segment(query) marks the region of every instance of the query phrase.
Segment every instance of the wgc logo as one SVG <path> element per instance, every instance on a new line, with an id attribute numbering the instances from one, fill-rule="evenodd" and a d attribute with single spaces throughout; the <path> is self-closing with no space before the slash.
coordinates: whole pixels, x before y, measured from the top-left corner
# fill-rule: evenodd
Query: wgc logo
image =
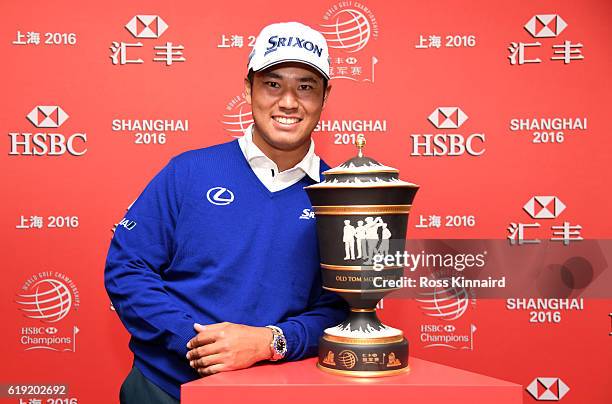
<path id="1" fill-rule="evenodd" d="M 320 25 L 320 31 L 325 38 L 330 49 L 330 71 L 332 79 L 347 79 L 352 81 L 375 82 L 375 66 L 378 62 L 377 58 L 371 51 L 367 51 L 366 47 L 372 40 L 378 38 L 379 30 L 378 23 L 371 9 L 362 3 L 341 1 L 329 7 L 322 17 L 323 21 Z"/>
<path id="2" fill-rule="evenodd" d="M 328 24 L 320 24 L 325 30 L 321 33 L 325 36 L 330 48 L 340 49 L 349 53 L 353 53 L 361 50 L 367 45 L 372 33 L 371 25 L 366 16 L 360 11 L 356 9 L 343 9 L 333 14 Z"/>
<path id="3" fill-rule="evenodd" d="M 21 307 L 20 309 L 26 317 L 33 319 L 39 319 L 45 322 L 57 322 L 66 317 L 73 305 L 73 298 L 69 289 L 65 282 L 58 279 L 47 278 L 39 280 L 30 286 L 25 293 L 19 294 L 17 302 Z"/>
<path id="4" fill-rule="evenodd" d="M 241 137 L 246 129 L 254 122 L 250 105 L 246 102 L 246 95 L 243 93 L 236 96 L 231 99 L 226 106 L 221 122 L 225 131 L 230 135 L 235 138 Z"/>

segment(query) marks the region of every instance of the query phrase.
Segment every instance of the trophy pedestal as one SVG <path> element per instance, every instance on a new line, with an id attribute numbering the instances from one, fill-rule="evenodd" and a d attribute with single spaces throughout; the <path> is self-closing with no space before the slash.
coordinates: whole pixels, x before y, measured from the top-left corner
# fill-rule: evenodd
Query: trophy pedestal
<path id="1" fill-rule="evenodd" d="M 375 309 L 352 309 L 349 318 L 338 326 L 326 329 L 319 342 L 319 358 L 317 366 L 324 371 L 339 375 L 357 377 L 379 377 L 396 375 L 408 371 L 409 346 L 401 331 L 382 324 L 376 315 Z"/>
<path id="2" fill-rule="evenodd" d="M 204 403 L 231 404 L 248 402 L 250 404 L 270 404 L 272 396 L 275 403 L 308 404 L 337 404 L 341 403 L 360 404 L 371 404 L 377 400 L 386 404 L 426 404 L 441 403 L 464 404 L 484 403 L 507 404 L 523 404 L 524 386 L 491 377 L 423 360 L 413 356 L 410 360 L 410 370 L 394 377 L 362 378 L 336 376 L 315 368 L 316 358 L 310 358 L 299 361 L 268 363 L 263 362 L 250 368 L 228 372 L 221 372 L 183 384 L 181 388 L 181 404 L 199 404 Z"/>

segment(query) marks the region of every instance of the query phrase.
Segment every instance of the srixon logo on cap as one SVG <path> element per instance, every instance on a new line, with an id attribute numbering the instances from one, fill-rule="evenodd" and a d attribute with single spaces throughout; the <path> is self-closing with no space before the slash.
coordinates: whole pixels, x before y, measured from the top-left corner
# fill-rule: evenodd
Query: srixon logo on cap
<path id="1" fill-rule="evenodd" d="M 280 47 L 299 47 L 311 52 L 315 54 L 320 58 L 322 54 L 322 48 L 317 45 L 298 37 L 280 37 L 275 35 L 269 38 L 268 43 L 271 45 L 265 50 L 264 56 L 272 52 L 276 51 Z"/>

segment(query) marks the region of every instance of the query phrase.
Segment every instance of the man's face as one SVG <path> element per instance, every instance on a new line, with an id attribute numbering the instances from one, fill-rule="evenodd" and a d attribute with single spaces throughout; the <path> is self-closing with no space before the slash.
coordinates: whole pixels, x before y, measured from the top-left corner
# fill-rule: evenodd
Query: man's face
<path id="1" fill-rule="evenodd" d="M 324 84 L 322 76 L 309 66 L 299 63 L 283 63 L 254 74 L 252 84 L 245 78 L 245 88 L 246 100 L 251 106 L 255 124 L 254 128 L 255 134 L 263 139 L 269 145 L 276 150 L 291 151 L 297 149 L 310 141 L 310 136 L 317 124 L 330 91 L 330 85 L 324 90 Z"/>

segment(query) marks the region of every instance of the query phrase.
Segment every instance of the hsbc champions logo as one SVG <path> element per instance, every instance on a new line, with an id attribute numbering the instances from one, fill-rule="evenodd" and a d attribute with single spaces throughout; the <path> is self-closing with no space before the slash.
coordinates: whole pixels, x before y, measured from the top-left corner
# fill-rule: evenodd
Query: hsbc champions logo
<path id="1" fill-rule="evenodd" d="M 250 105 L 247 102 L 245 93 L 242 93 L 234 97 L 230 100 L 226 106 L 224 114 L 222 116 L 221 122 L 225 131 L 231 136 L 235 138 L 241 137 L 249 126 L 254 122 Z"/>
<path id="2" fill-rule="evenodd" d="M 362 2 L 340 1 L 329 8 L 323 15 L 319 30 L 325 38 L 330 49 L 330 69 L 331 79 L 344 79 L 361 82 L 375 82 L 375 66 L 378 62 L 377 58 L 369 48 L 367 44 L 378 38 L 379 30 L 378 23 L 371 9 Z"/>
<path id="3" fill-rule="evenodd" d="M 16 295 L 15 303 L 25 319 L 21 326 L 19 334 L 20 342 L 26 351 L 32 350 L 43 349 L 61 352 L 74 352 L 76 348 L 76 334 L 80 331 L 70 318 L 72 313 L 78 310 L 80 303 L 79 292 L 71 278 L 61 272 L 47 271 L 32 275 L 23 285 Z"/>
<path id="4" fill-rule="evenodd" d="M 476 327 L 471 320 L 471 311 L 476 303 L 473 291 L 464 288 L 446 287 L 434 287 L 420 292 L 421 298 L 416 299 L 425 317 L 420 327 L 420 342 L 424 344 L 424 348 L 444 348 L 470 350 L 474 350 L 474 335 Z M 431 281 L 443 284 L 443 280 L 437 279 Z"/>
<path id="5" fill-rule="evenodd" d="M 461 156 L 466 154 L 470 156 L 481 156 L 485 151 L 484 143 L 485 141 L 485 133 L 479 133 L 463 134 L 458 132 L 435 131 L 437 132 L 411 134 L 412 146 L 411 156 L 437 157 L 442 156 Z M 427 119 L 435 129 L 460 129 L 468 119 L 468 115 L 460 108 L 455 106 L 444 106 L 435 108 L 430 114 Z"/>
<path id="6" fill-rule="evenodd" d="M 52 131 L 9 132 L 10 140 L 10 148 L 9 155 L 14 156 L 60 156 L 67 153 L 73 156 L 83 156 L 87 151 L 86 145 L 87 139 L 87 134 L 79 131 L 68 135 L 59 132 L 59 130 Z M 37 129 L 58 129 L 68 120 L 69 116 L 60 106 L 54 105 L 37 105 L 26 115 L 26 119 Z"/>

